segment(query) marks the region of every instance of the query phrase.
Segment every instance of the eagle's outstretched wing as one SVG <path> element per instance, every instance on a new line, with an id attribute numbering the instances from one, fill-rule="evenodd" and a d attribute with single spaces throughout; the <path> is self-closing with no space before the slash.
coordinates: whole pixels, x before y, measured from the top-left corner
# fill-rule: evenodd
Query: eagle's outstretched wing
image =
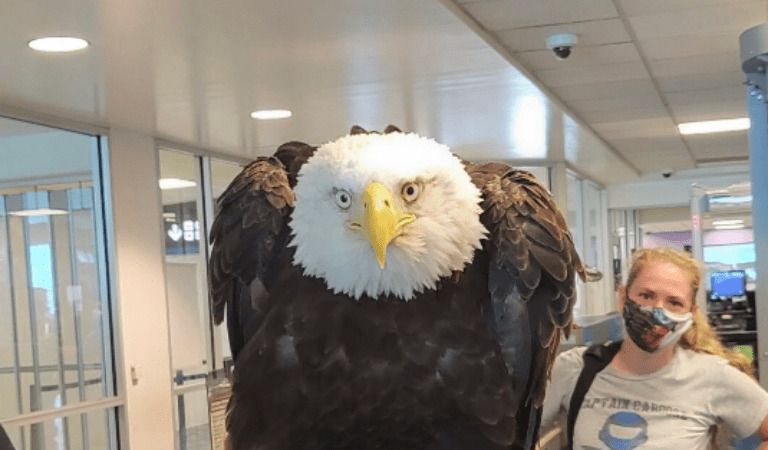
<path id="1" fill-rule="evenodd" d="M 526 448 L 532 448 L 531 444 L 537 433 L 540 407 L 562 332 L 568 333 L 575 296 L 575 275 L 584 276 L 584 269 L 576 252 L 565 221 L 548 191 L 539 184 L 531 174 L 499 163 L 470 164 L 466 167 L 474 182 L 482 191 L 484 200 L 482 221 L 490 233 L 485 247 L 489 260 L 489 282 L 491 322 L 497 333 L 505 362 L 514 383 L 515 399 L 518 404 L 518 442 L 526 442 Z"/>
<path id="2" fill-rule="evenodd" d="M 278 250 L 284 247 L 288 236 L 287 219 L 291 213 L 294 199 L 293 188 L 299 168 L 314 153 L 314 147 L 300 142 L 290 142 L 280 146 L 274 156 L 259 158 L 244 168 L 217 201 L 218 212 L 211 228 L 210 240 L 213 245 L 208 272 L 210 297 L 215 324 L 221 323 L 227 310 L 228 330 L 232 354 L 235 358 L 268 309 L 269 271 Z"/>

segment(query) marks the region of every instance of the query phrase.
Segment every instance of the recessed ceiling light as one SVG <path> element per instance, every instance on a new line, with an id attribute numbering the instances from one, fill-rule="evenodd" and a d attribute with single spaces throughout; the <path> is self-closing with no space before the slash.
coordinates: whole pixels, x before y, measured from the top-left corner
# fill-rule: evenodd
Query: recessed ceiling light
<path id="1" fill-rule="evenodd" d="M 718 225 L 713 227 L 717 230 L 730 230 L 741 229 L 745 228 L 744 224 L 735 224 L 731 225 Z"/>
<path id="2" fill-rule="evenodd" d="M 682 123 L 677 126 L 681 134 L 687 135 L 713 133 L 733 131 L 745 130 L 750 128 L 750 118 L 739 118 L 733 119 L 707 121 Z"/>
<path id="3" fill-rule="evenodd" d="M 714 220 L 712 223 L 713 226 L 730 225 L 743 224 L 745 220 L 741 219 L 725 219 L 721 220 Z"/>
<path id="4" fill-rule="evenodd" d="M 68 214 L 68 211 L 59 209 L 43 208 L 39 208 L 35 209 L 28 209 L 10 212 L 8 213 L 11 215 L 23 217 L 35 217 L 39 216 L 60 215 L 64 215 Z"/>
<path id="5" fill-rule="evenodd" d="M 191 187 L 198 185 L 196 182 L 189 180 L 177 178 L 160 178 L 159 183 L 160 189 L 164 190 L 173 189 L 177 189 Z"/>
<path id="6" fill-rule="evenodd" d="M 72 52 L 86 48 L 90 44 L 86 40 L 74 37 L 45 37 L 32 40 L 28 44 L 32 49 L 43 52 Z"/>
<path id="7" fill-rule="evenodd" d="M 292 112 L 290 110 L 276 109 L 274 110 L 260 110 L 254 111 L 250 114 L 252 118 L 260 120 L 270 120 L 288 118 L 292 116 Z"/>

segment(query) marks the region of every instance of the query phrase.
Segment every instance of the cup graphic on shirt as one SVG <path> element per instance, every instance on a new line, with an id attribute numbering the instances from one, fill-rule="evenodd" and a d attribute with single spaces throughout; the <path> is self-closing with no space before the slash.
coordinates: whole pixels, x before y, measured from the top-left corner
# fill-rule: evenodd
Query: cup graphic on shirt
<path id="1" fill-rule="evenodd" d="M 630 450 L 638 447 L 643 444 L 648 440 L 647 431 L 647 421 L 641 416 L 636 413 L 627 411 L 622 411 L 610 415 L 606 420 L 598 435 L 599 439 L 612 450 Z"/>

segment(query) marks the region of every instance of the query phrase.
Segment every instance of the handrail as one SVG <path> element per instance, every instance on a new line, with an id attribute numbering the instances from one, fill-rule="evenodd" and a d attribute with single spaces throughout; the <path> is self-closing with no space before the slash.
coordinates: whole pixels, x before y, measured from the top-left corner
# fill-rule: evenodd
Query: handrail
<path id="1" fill-rule="evenodd" d="M 61 366 L 64 371 L 75 371 L 80 370 L 76 364 L 66 364 L 62 366 L 55 364 L 49 364 L 47 365 L 41 365 L 37 366 L 37 370 L 43 372 L 58 371 Z M 15 373 L 18 369 L 18 372 L 33 372 L 36 368 L 33 366 L 19 366 L 18 368 L 14 367 L 0 367 L 0 374 L 4 374 Z M 103 368 L 102 363 L 90 363 L 82 365 L 85 370 L 99 370 Z"/>
<path id="2" fill-rule="evenodd" d="M 28 413 L 5 419 L 0 419 L 0 425 L 6 428 L 10 426 L 23 426 L 37 423 L 52 419 L 80 414 L 92 411 L 122 406 L 125 404 L 125 399 L 121 396 L 69 405 L 54 409 L 43 411 L 39 411 Z"/>
<path id="3" fill-rule="evenodd" d="M 201 381 L 203 382 L 199 382 L 182 385 L 178 387 L 174 386 L 172 390 L 174 395 L 182 395 L 186 393 L 200 390 L 204 390 L 206 387 L 206 381 Z"/>

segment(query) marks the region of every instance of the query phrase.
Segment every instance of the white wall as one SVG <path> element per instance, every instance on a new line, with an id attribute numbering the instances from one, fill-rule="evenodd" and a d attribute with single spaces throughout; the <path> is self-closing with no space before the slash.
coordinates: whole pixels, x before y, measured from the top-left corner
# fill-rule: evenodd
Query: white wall
<path id="1" fill-rule="evenodd" d="M 109 139 L 114 237 L 116 258 L 115 263 L 119 332 L 117 341 L 121 344 L 117 362 L 117 370 L 122 392 L 126 399 L 124 415 L 127 427 L 123 432 L 130 449 L 173 449 L 174 445 L 168 322 L 163 259 L 163 231 L 161 221 L 160 194 L 158 184 L 158 160 L 154 141 L 151 137 L 127 130 L 111 129 Z"/>

